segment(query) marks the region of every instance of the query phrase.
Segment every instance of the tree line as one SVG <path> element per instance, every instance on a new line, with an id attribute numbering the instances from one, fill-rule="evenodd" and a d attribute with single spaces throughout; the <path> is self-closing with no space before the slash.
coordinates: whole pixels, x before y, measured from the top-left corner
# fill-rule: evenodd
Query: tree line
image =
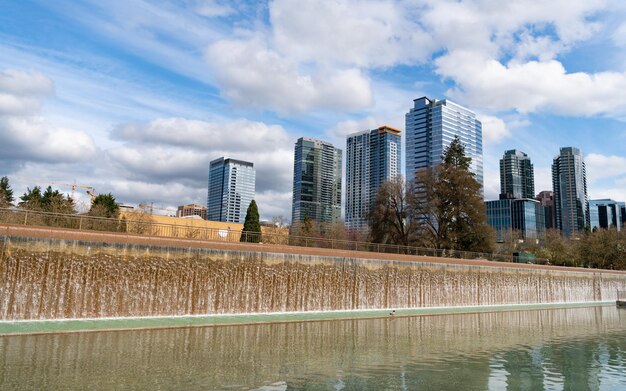
<path id="1" fill-rule="evenodd" d="M 626 225 L 619 231 L 614 227 L 607 229 L 596 228 L 570 237 L 564 237 L 559 230 L 549 229 L 541 240 L 521 240 L 521 233 L 513 231 L 504 235 L 504 242 L 497 245 L 497 251 L 501 253 L 527 252 L 547 260 L 552 265 L 597 268 L 619 270 L 626 270 Z"/>
<path id="2" fill-rule="evenodd" d="M 54 213 L 67 214 L 77 214 L 76 203 L 74 199 L 68 195 L 64 195 L 60 191 L 49 186 L 44 191 L 39 185 L 32 188 L 27 188 L 26 192 L 17 201 L 14 197 L 14 193 L 10 186 L 8 177 L 5 176 L 0 179 L 0 208 L 8 208 L 16 206 L 21 209 Z M 96 195 L 92 201 L 87 215 L 98 217 L 115 218 L 119 216 L 119 205 L 112 193 Z"/>

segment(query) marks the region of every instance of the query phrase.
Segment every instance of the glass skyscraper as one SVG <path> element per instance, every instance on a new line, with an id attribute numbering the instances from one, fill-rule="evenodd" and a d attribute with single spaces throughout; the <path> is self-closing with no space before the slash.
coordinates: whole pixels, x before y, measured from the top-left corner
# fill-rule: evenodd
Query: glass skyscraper
<path id="1" fill-rule="evenodd" d="M 559 229 L 567 236 L 580 232 L 583 232 L 589 221 L 588 212 L 588 203 L 585 163 L 580 149 L 572 147 L 560 148 L 560 154 L 554 158 L 552 166 L 552 177 L 554 197 L 555 217 L 556 228 Z"/>
<path id="2" fill-rule="evenodd" d="M 255 170 L 252 163 L 234 159 L 222 157 L 211 162 L 209 168 L 207 207 L 207 219 L 210 220 L 227 222 L 244 223 L 246 213 L 249 206 L 255 195 Z"/>
<path id="3" fill-rule="evenodd" d="M 593 231 L 594 228 L 603 228 L 605 229 L 611 227 L 615 228 L 619 231 L 621 230 L 625 216 L 622 215 L 625 203 L 623 202 L 619 202 L 609 199 L 600 199 L 598 200 L 590 200 L 588 203 L 589 207 L 590 227 Z"/>
<path id="4" fill-rule="evenodd" d="M 506 196 L 506 198 L 526 198 L 531 199 L 535 197 L 534 182 L 534 172 L 533 165 L 528 155 L 523 152 L 516 150 L 509 150 L 504 153 L 503 157 L 500 161 L 500 172 L 501 194 Z"/>
<path id="5" fill-rule="evenodd" d="M 295 143 L 292 215 L 292 225 L 297 225 L 307 217 L 319 223 L 332 223 L 341 219 L 341 212 L 342 151 L 336 148 L 330 143 L 312 138 L 302 137 Z"/>
<path id="6" fill-rule="evenodd" d="M 496 231 L 497 242 L 502 242 L 506 239 L 505 236 L 507 232 L 518 232 L 524 240 L 541 239 L 545 236 L 546 225 L 545 224 L 545 208 L 541 205 L 539 201 L 532 199 L 519 199 L 504 198 L 497 200 L 485 202 L 488 224 L 492 226 Z"/>
<path id="7" fill-rule="evenodd" d="M 368 231 L 368 218 L 371 208 L 375 201 L 377 190 L 384 181 L 392 179 L 400 175 L 401 145 L 401 130 L 386 126 L 382 126 L 377 129 L 364 131 L 352 134 L 347 137 L 346 158 L 346 186 L 345 221 L 348 228 L 363 231 Z"/>
<path id="8" fill-rule="evenodd" d="M 406 115 L 406 177 L 408 181 L 413 180 L 418 169 L 432 167 L 440 163 L 445 149 L 453 140 L 457 135 L 465 148 L 466 155 L 472 159 L 470 169 L 475 175 L 475 179 L 483 186 L 482 124 L 476 117 L 475 113 L 448 100 L 437 100 L 424 97 L 414 99 L 414 106 Z"/>

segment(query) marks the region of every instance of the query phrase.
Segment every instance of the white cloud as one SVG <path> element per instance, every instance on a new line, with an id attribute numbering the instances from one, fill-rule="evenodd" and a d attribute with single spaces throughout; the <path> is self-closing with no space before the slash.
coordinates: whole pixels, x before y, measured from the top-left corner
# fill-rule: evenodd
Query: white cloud
<path id="1" fill-rule="evenodd" d="M 494 200 L 499 198 L 500 190 L 500 181 L 499 170 L 497 164 L 495 165 L 485 165 L 483 175 L 484 196 L 485 200 Z"/>
<path id="2" fill-rule="evenodd" d="M 596 153 L 591 153 L 584 158 L 586 167 L 588 182 L 592 183 L 604 179 L 624 175 L 626 175 L 626 157 L 622 156 L 608 156 Z"/>
<path id="3" fill-rule="evenodd" d="M 551 167 L 546 167 L 546 168 L 534 166 L 535 191 L 537 194 L 542 191 L 546 190 L 553 191 L 552 182 L 552 178 Z"/>
<path id="4" fill-rule="evenodd" d="M 622 22 L 618 27 L 613 33 L 612 35 L 612 39 L 615 44 L 616 45 L 621 47 L 626 46 L 626 22 Z"/>
<path id="5" fill-rule="evenodd" d="M 336 125 L 327 131 L 327 134 L 334 139 L 339 140 L 343 140 L 345 143 L 346 136 L 353 133 L 367 130 L 374 129 L 382 125 L 383 125 L 372 116 L 368 116 L 357 120 L 351 119 L 338 122 Z"/>
<path id="6" fill-rule="evenodd" d="M 560 0 L 549 2 L 524 1 L 508 2 L 481 2 L 477 1 L 457 2 L 444 1 L 432 3 L 422 20 L 427 29 L 446 51 L 435 59 L 435 71 L 444 78 L 454 81 L 454 87 L 449 90 L 448 94 L 471 105 L 496 110 L 516 110 L 521 113 L 548 111 L 568 115 L 610 115 L 619 116 L 626 113 L 626 101 L 624 93 L 626 85 L 626 73 L 609 71 L 592 73 L 580 72 L 568 72 L 556 58 L 580 42 L 591 38 L 605 27 L 593 19 L 597 12 L 605 10 L 611 5 L 606 2 L 570 1 Z"/>
<path id="7" fill-rule="evenodd" d="M 459 50 L 436 59 L 437 72 L 443 76 L 456 80 L 456 87 L 447 92 L 451 95 L 479 106 L 497 110 L 515 109 L 522 113 L 541 111 L 571 115 L 626 114 L 626 73 L 612 72 L 602 72 L 591 74 L 582 72 L 568 73 L 560 62 L 554 60 L 545 62 L 531 61 L 525 63 L 511 62 L 507 65 L 474 52 Z"/>
<path id="8" fill-rule="evenodd" d="M 235 10 L 230 6 L 214 0 L 199 0 L 192 2 L 194 3 L 192 6 L 196 13 L 203 16 L 210 17 L 219 17 L 226 16 L 232 14 Z"/>
<path id="9" fill-rule="evenodd" d="M 299 0 L 296 6 L 292 0 L 278 0 L 270 3 L 269 11 L 274 43 L 278 51 L 290 57 L 303 62 L 312 61 L 324 63 L 332 63 L 363 67 L 383 67 L 421 62 L 427 59 L 435 45 L 428 33 L 416 22 L 418 9 L 405 8 L 394 2 L 382 1 L 331 1 Z"/>
<path id="10" fill-rule="evenodd" d="M 281 112 L 303 112 L 317 109 L 340 110 L 351 110 L 366 107 L 372 104 L 372 93 L 369 81 L 359 70 L 354 68 L 330 70 L 317 69 L 310 72 L 301 72 L 297 63 L 269 48 L 259 39 L 250 40 L 225 40 L 219 41 L 210 46 L 207 52 L 207 60 L 214 72 L 222 94 L 239 105 L 266 108 Z"/>
<path id="11" fill-rule="evenodd" d="M 44 75 L 38 72 L 26 72 L 13 69 L 7 69 L 0 72 L 0 115 L 11 115 L 28 114 L 39 111 L 43 99 L 54 94 L 54 87 L 52 81 Z"/>
<path id="12" fill-rule="evenodd" d="M 11 69 L 0 72 L 0 155 L 2 159 L 10 159 L 16 161 L 37 161 L 53 163 L 86 161 L 95 157 L 97 153 L 97 149 L 91 137 L 86 132 L 59 127 L 52 124 L 40 115 L 40 110 L 43 100 L 53 94 L 54 90 L 52 81 L 42 74 L 35 72 L 27 72 Z"/>
<path id="13" fill-rule="evenodd" d="M 604 199 L 608 198 L 617 201 L 626 202 L 626 185 L 619 186 L 616 182 L 617 187 L 607 186 L 595 186 L 589 189 L 589 199 Z"/>
<path id="14" fill-rule="evenodd" d="M 478 114 L 477 117 L 482 122 L 483 142 L 486 145 L 497 144 L 504 139 L 510 137 L 511 133 L 506 124 L 502 119 L 494 116 L 483 114 Z"/>
<path id="15" fill-rule="evenodd" d="M 175 146 L 185 146 L 199 149 L 222 150 L 236 150 L 240 152 L 256 152 L 275 148 L 277 144 L 283 146 L 292 141 L 290 137 L 281 126 L 269 125 L 259 122 L 255 122 L 244 119 L 215 123 L 181 118 L 159 118 L 147 123 L 123 124 L 116 127 L 112 132 L 113 137 L 120 140 L 138 142 L 148 144 L 165 144 Z"/>

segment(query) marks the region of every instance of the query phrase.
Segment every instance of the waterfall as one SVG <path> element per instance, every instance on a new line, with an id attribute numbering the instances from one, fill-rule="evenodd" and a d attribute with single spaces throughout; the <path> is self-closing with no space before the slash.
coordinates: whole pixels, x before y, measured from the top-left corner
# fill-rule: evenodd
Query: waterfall
<path id="1" fill-rule="evenodd" d="M 222 250 L 165 247 L 125 244 L 112 244 L 67 240 L 0 236 L 0 320 L 162 316 L 374 309 L 550 303 L 593 302 L 615 300 L 617 289 L 626 290 L 626 274 L 593 271 L 551 270 L 413 262 Z"/>

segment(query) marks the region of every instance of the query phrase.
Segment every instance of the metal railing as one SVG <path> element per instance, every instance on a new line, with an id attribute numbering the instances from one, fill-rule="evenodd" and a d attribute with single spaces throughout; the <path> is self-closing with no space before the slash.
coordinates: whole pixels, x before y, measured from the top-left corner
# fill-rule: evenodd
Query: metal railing
<path id="1" fill-rule="evenodd" d="M 14 208 L 15 209 L 0 209 L 0 223 L 24 226 L 39 226 L 61 228 L 83 231 L 97 231 L 121 233 L 170 238 L 198 239 L 208 241 L 264 243 L 262 244 L 320 248 L 358 251 L 465 259 L 475 259 L 508 262 L 518 262 L 518 258 L 512 255 L 449 250 L 345 240 L 340 239 L 308 237 L 273 233 L 258 233 L 236 230 L 200 227 L 191 224 L 183 225 L 161 223 L 152 221 L 149 214 L 124 215 L 120 218 L 107 218 L 91 216 L 83 214 L 63 214 Z M 542 259 L 537 259 L 536 263 L 547 263 Z"/>

